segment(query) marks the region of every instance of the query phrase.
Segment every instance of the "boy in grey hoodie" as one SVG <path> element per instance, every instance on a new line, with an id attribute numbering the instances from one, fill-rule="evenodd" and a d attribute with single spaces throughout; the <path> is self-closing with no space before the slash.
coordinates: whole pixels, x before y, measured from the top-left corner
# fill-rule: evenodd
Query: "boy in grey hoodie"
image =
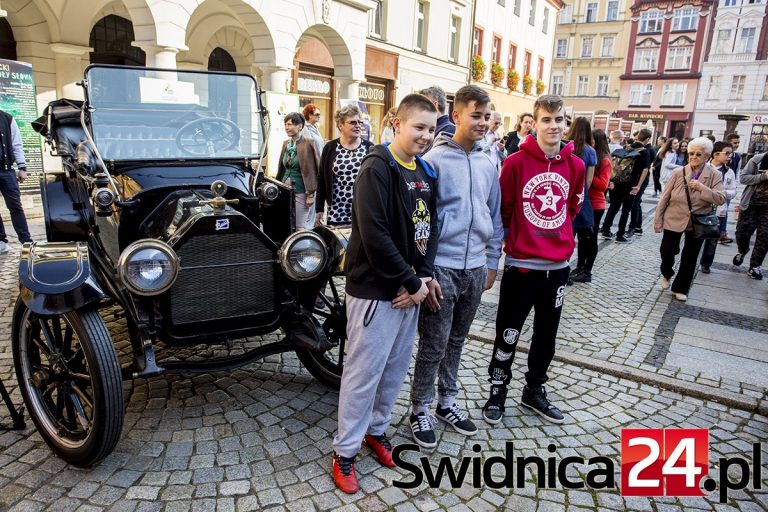
<path id="1" fill-rule="evenodd" d="M 415 442 L 428 449 L 436 445 L 434 422 L 429 412 L 435 393 L 435 379 L 438 379 L 438 403 L 436 416 L 452 426 L 457 432 L 473 436 L 478 430 L 454 400 L 458 392 L 458 371 L 463 345 L 480 302 L 482 293 L 493 285 L 497 272 L 503 237 L 503 226 L 500 213 L 501 195 L 496 166 L 483 149 L 483 140 L 491 115 L 491 103 L 488 94 L 478 87 L 469 85 L 461 88 L 456 94 L 453 118 L 457 128 L 454 135 L 441 134 L 424 158 L 438 173 L 437 189 L 438 241 L 434 269 L 434 280 L 427 283 L 429 294 L 419 316 L 419 330 L 420 336 L 411 392 L 412 413 L 410 423 Z"/>

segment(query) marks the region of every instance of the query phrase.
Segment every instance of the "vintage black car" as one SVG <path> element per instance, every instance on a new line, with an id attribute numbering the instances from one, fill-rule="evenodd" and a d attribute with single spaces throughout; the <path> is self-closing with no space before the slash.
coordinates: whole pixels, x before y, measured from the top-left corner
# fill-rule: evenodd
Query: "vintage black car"
<path id="1" fill-rule="evenodd" d="M 84 101 L 58 100 L 50 103 L 35 127 L 62 162 L 62 171 L 46 172 L 41 182 L 47 241 L 23 245 L 19 268 L 20 292 L 13 318 L 12 346 L 17 377 L 28 412 L 43 438 L 60 457 L 76 466 L 90 466 L 108 455 L 118 442 L 124 417 L 123 379 L 144 378 L 170 372 L 220 371 L 240 366 L 271 354 L 293 350 L 312 375 L 327 386 L 339 386 L 343 364 L 345 321 L 343 304 L 331 279 L 341 267 L 346 242 L 339 233 L 321 226 L 312 231 L 295 228 L 293 189 L 265 175 L 260 164 L 266 145 L 265 111 L 256 81 L 249 75 L 95 65 L 85 70 Z M 158 345 L 217 344 L 280 330 L 286 335 L 279 342 L 265 343 L 238 355 L 195 361 L 156 359 Z M 121 365 L 104 319 L 105 311 L 126 317 L 133 357 Z"/>

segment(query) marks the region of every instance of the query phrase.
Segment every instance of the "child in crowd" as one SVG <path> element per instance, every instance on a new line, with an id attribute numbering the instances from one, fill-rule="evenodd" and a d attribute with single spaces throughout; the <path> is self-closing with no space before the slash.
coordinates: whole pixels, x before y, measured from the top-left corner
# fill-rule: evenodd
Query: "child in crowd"
<path id="1" fill-rule="evenodd" d="M 560 148 L 566 123 L 562 99 L 554 94 L 538 97 L 534 105 L 534 129 L 538 137 L 525 139 L 520 150 L 505 160 L 500 176 L 502 221 L 505 229 L 505 268 L 502 280 L 497 315 L 495 344 L 488 370 L 491 384 L 490 397 L 483 409 L 483 416 L 488 423 L 497 425 L 503 418 L 508 385 L 511 379 L 511 369 L 520 332 L 531 309 L 535 310 L 531 343 L 521 403 L 549 421 L 561 424 L 564 420 L 563 414 L 548 400 L 544 386 L 548 379 L 547 371 L 555 353 L 555 344 L 569 272 L 569 260 L 575 247 L 572 223 L 582 204 L 585 184 L 585 163 L 575 155 L 572 141 Z"/>
<path id="2" fill-rule="evenodd" d="M 436 175 L 430 166 L 418 157 L 433 141 L 438 112 L 432 101 L 420 94 L 410 94 L 403 99 L 392 122 L 395 132 L 394 141 L 388 146 L 377 145 L 364 159 L 355 185 L 352 208 L 352 230 L 346 254 L 346 285 L 347 333 L 346 358 L 339 397 L 338 430 L 333 442 L 333 477 L 338 488 L 349 494 L 360 490 L 353 463 L 363 441 L 369 446 L 383 465 L 393 467 L 392 446 L 386 435 L 395 401 L 406 378 L 417 328 L 420 304 L 428 295 L 427 283 L 433 280 L 433 265 L 438 234 L 436 208 Z"/>

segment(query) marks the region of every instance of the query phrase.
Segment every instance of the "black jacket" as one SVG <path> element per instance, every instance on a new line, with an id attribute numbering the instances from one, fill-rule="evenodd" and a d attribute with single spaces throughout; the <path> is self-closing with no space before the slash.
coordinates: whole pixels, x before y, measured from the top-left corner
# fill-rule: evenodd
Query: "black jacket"
<path id="1" fill-rule="evenodd" d="M 415 230 L 412 215 L 405 200 L 408 191 L 400 169 L 388 149 L 382 145 L 376 145 L 364 159 L 355 184 L 352 211 L 352 230 L 345 256 L 346 292 L 355 297 L 374 300 L 391 300 L 395 298 L 400 287 L 404 286 L 409 293 L 416 293 L 421 286 L 420 277 L 432 277 L 438 236 L 436 205 L 437 199 L 436 176 L 430 165 L 417 157 L 417 161 L 427 172 L 427 181 L 431 189 L 431 199 L 428 206 L 431 219 L 426 256 L 421 255 L 414 242 Z"/>
<path id="2" fill-rule="evenodd" d="M 12 144 L 11 123 L 13 119 L 11 115 L 3 111 L 0 111 L 0 158 L 2 158 L 0 170 L 10 170 L 15 160 L 13 155 Z"/>
<path id="3" fill-rule="evenodd" d="M 514 131 L 509 132 L 506 137 L 505 148 L 507 155 L 511 155 L 519 150 L 520 139 L 518 134 L 516 130 L 512 130 Z"/>
<path id="4" fill-rule="evenodd" d="M 632 186 L 642 185 L 639 181 L 644 169 L 649 168 L 649 172 L 646 176 L 646 181 L 647 181 L 651 173 L 650 167 L 652 162 L 652 158 L 650 153 L 648 147 L 641 142 L 636 141 L 631 146 L 632 150 L 639 152 L 639 156 L 635 158 L 631 179 Z"/>
<path id="5" fill-rule="evenodd" d="M 330 207 L 332 203 L 334 173 L 333 168 L 340 140 L 341 139 L 337 138 L 326 143 L 323 149 L 320 161 L 318 180 L 318 184 L 315 201 L 316 207 L 316 211 L 320 213 L 324 212 L 326 203 Z M 370 153 L 371 149 L 373 148 L 374 144 L 365 139 L 361 139 L 362 145 L 366 147 L 366 154 Z"/>

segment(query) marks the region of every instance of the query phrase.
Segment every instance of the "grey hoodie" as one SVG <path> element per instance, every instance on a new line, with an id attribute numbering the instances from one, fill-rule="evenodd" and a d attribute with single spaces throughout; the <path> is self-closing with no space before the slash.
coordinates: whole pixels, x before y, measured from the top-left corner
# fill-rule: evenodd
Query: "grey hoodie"
<path id="1" fill-rule="evenodd" d="M 483 266 L 493 270 L 498 269 L 504 233 L 500 210 L 501 196 L 498 171 L 487 153 L 482 151 L 482 141 L 478 141 L 469 154 L 447 134 L 439 134 L 432 148 L 423 157 L 437 172 L 437 206 L 439 235 L 435 265 L 453 269 L 471 269 Z"/>

